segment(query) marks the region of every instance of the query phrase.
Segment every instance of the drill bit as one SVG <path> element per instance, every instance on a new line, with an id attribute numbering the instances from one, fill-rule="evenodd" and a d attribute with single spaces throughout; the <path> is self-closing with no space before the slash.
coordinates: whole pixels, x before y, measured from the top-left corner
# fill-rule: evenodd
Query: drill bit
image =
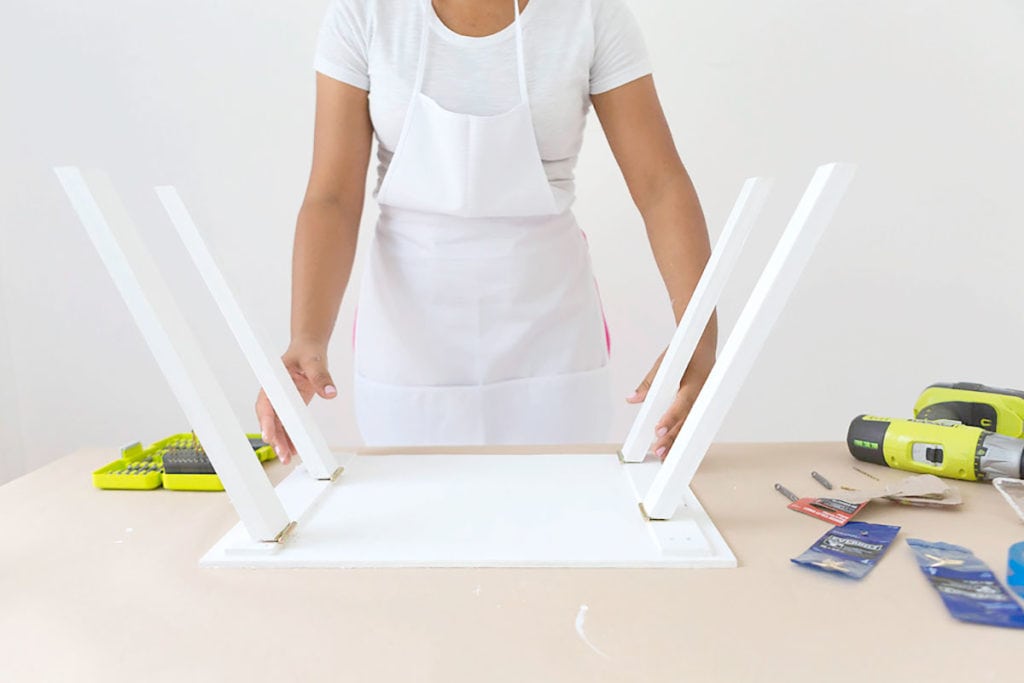
<path id="1" fill-rule="evenodd" d="M 774 487 L 777 491 L 789 499 L 790 501 L 795 502 L 799 500 L 799 497 L 782 485 L 777 482 Z"/>

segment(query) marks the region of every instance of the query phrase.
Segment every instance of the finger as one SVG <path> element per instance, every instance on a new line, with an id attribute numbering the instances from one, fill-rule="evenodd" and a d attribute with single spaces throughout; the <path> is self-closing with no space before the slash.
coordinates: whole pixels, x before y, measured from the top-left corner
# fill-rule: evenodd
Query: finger
<path id="1" fill-rule="evenodd" d="M 262 395 L 257 402 L 255 408 L 257 418 L 261 431 L 265 431 L 271 426 L 270 423 L 274 416 L 274 409 L 267 399 Z"/>
<path id="2" fill-rule="evenodd" d="M 655 432 L 656 440 L 653 447 L 655 454 L 662 459 L 674 442 L 674 441 L 691 410 L 695 399 L 691 393 L 684 390 L 680 390 L 672 404 L 656 425 Z"/>
<path id="3" fill-rule="evenodd" d="M 297 450 L 295 447 L 293 442 L 278 418 L 278 431 L 283 448 L 287 453 L 289 459 L 297 454 Z"/>
<path id="4" fill-rule="evenodd" d="M 674 444 L 677 437 L 685 421 L 686 420 L 682 420 L 670 428 L 665 434 L 657 440 L 653 447 L 654 453 L 659 459 L 664 460 L 670 450 Z"/>
<path id="5" fill-rule="evenodd" d="M 261 389 L 256 403 L 255 410 L 260 428 L 262 441 L 274 445 L 274 422 L 275 416 L 273 408 L 269 402 L 264 392 Z"/>
<path id="6" fill-rule="evenodd" d="M 287 463 L 294 451 L 291 441 L 279 417 L 275 414 L 273 419 L 272 430 L 275 436 L 276 446 L 275 448 L 283 462 Z"/>
<path id="7" fill-rule="evenodd" d="M 268 429 L 268 433 L 269 441 L 278 457 L 282 463 L 287 464 L 290 458 L 290 454 L 284 444 L 284 435 L 283 428 L 281 428 L 280 423 L 275 416 L 270 422 Z"/>
<path id="8" fill-rule="evenodd" d="M 328 371 L 326 357 L 321 353 L 317 352 L 306 356 L 297 358 L 298 363 L 297 372 L 305 381 L 307 391 L 312 391 L 310 398 L 315 394 L 327 399 L 337 396 L 337 389 Z"/>
<path id="9" fill-rule="evenodd" d="M 308 403 L 315 391 L 301 364 L 297 362 L 286 364 L 286 367 L 297 389 L 305 402 Z"/>
<path id="10" fill-rule="evenodd" d="M 263 439 L 272 446 L 275 453 L 282 462 L 287 464 L 290 455 L 284 445 L 285 432 L 275 412 L 271 411 L 267 418 L 263 422 Z"/>
<path id="11" fill-rule="evenodd" d="M 298 456 L 297 450 L 291 441 L 289 437 L 285 436 L 286 443 L 286 447 L 289 451 L 288 459 L 285 464 L 286 464 L 292 460 L 292 458 L 297 458 Z"/>
<path id="12" fill-rule="evenodd" d="M 325 365 L 312 370 L 307 376 L 314 389 L 316 394 L 326 399 L 334 398 L 338 393 L 332 378 Z"/>
<path id="13" fill-rule="evenodd" d="M 296 366 L 291 372 L 291 376 L 300 396 L 305 404 L 309 404 L 314 396 L 319 394 L 327 398 L 334 397 L 328 394 L 324 396 L 309 377 L 315 376 L 316 370 L 310 370 L 310 376 L 308 376 L 300 367 Z M 334 389 L 333 382 L 328 375 L 327 383 Z"/>
<path id="14" fill-rule="evenodd" d="M 655 361 L 652 367 L 633 393 L 626 398 L 627 402 L 632 403 L 639 403 L 645 400 L 654 378 L 657 373 L 666 351 L 662 352 Z"/>
<path id="15" fill-rule="evenodd" d="M 690 392 L 685 389 L 681 389 L 676 395 L 672 403 L 656 424 L 655 429 L 655 435 L 658 437 L 663 437 L 675 426 L 682 423 L 685 420 L 692 408 L 695 398 Z"/>
<path id="16" fill-rule="evenodd" d="M 280 421 L 275 421 L 273 425 L 270 429 L 273 433 L 273 452 L 278 455 L 278 459 L 287 465 L 292 456 L 292 453 L 288 445 L 288 436 Z"/>
<path id="17" fill-rule="evenodd" d="M 644 401 L 650 388 L 651 384 L 656 373 L 656 367 L 651 369 L 647 375 L 632 394 L 626 398 L 627 402 L 632 403 L 639 403 Z"/>
<path id="18" fill-rule="evenodd" d="M 281 445 L 281 440 L 277 435 L 275 428 L 271 427 L 271 431 L 272 435 L 268 433 L 269 440 L 268 440 L 278 458 L 282 463 L 287 464 L 289 459 L 289 455 Z"/>

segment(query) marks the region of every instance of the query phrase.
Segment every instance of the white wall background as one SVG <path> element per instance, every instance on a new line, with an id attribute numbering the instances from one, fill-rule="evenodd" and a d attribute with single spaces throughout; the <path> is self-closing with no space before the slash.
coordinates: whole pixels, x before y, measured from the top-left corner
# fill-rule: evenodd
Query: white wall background
<path id="1" fill-rule="evenodd" d="M 721 440 L 839 440 L 857 412 L 907 415 L 919 390 L 934 380 L 969 380 L 1023 387 L 1021 296 L 1024 211 L 1019 201 L 1024 137 L 1024 0 L 717 1 L 632 0 L 654 59 L 656 81 L 681 153 L 695 179 L 715 238 L 744 177 L 758 173 L 776 177 L 775 193 L 720 310 L 727 331 L 814 166 L 833 159 L 859 162 L 860 173 L 726 422 Z M 312 49 L 326 0 L 136 2 L 38 0 L 5 4 L 0 41 L 0 482 L 81 447 L 153 440 L 188 427 L 50 170 L 63 163 L 102 167 L 110 173 L 184 300 L 238 412 L 255 429 L 252 407 L 257 388 L 149 189 L 157 183 L 177 185 L 250 314 L 282 350 L 287 340 L 291 236 L 309 165 L 313 106 Z M 672 332 L 668 303 L 635 211 L 594 119 L 581 160 L 577 214 L 589 238 L 612 332 L 614 374 L 622 397 L 632 391 Z M 342 397 L 314 403 L 317 417 L 333 444 L 358 443 L 348 396 L 352 296 L 345 303 L 329 357 Z M 635 409 L 623 403 L 613 428 L 623 436 Z M 368 206 L 366 230 L 376 214 Z"/>

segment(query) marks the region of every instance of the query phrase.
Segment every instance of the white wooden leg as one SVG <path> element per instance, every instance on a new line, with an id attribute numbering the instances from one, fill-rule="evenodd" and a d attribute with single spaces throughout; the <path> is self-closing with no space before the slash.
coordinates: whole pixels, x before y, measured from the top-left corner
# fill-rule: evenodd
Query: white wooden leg
<path id="1" fill-rule="evenodd" d="M 849 164 L 830 164 L 818 168 L 744 308 L 723 350 L 655 479 L 642 502 L 645 513 L 652 519 L 670 519 L 686 493 L 693 477 L 778 316 L 781 312 L 812 252 L 852 179 L 855 167 Z"/>
<path id="2" fill-rule="evenodd" d="M 207 362 L 191 329 L 106 175 L 99 172 L 84 173 L 75 167 L 55 168 L 58 178 L 132 315 L 152 353 L 215 469 L 248 534 L 256 541 L 276 541 L 290 526 L 289 518 L 255 455 L 242 427 Z"/>
<path id="3" fill-rule="evenodd" d="M 317 426 L 283 363 L 271 357 L 256 330 L 244 314 L 229 286 L 175 188 L 170 186 L 156 187 L 157 194 L 244 354 L 266 393 L 306 468 L 315 479 L 330 480 L 337 472 L 340 463 L 330 450 L 321 430 Z"/>
<path id="4" fill-rule="evenodd" d="M 762 208 L 770 190 L 771 182 L 760 178 L 750 178 L 744 185 L 682 317 L 620 452 L 623 462 L 639 462 L 644 459 L 653 437 L 656 424 L 675 398 L 682 377 L 700 340 L 753 225 Z"/>

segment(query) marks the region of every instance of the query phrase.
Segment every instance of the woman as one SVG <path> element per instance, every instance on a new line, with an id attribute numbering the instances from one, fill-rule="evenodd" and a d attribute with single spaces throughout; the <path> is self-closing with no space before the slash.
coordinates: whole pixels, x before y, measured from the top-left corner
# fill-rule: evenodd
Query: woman
<path id="1" fill-rule="evenodd" d="M 326 362 L 328 343 L 352 268 L 373 136 L 378 139 L 378 179 L 374 195 L 381 209 L 360 290 L 354 333 L 354 399 L 358 426 L 368 445 L 604 442 L 612 403 L 608 377 L 609 339 L 585 238 L 572 216 L 573 174 L 589 105 L 593 105 L 640 213 L 678 322 L 709 255 L 708 235 L 698 198 L 676 151 L 653 84 L 647 54 L 636 21 L 621 0 L 333 0 L 322 26 L 316 51 L 317 93 L 312 171 L 296 227 L 293 260 L 291 342 L 283 358 L 304 400 L 337 396 Z M 654 453 L 663 458 L 715 360 L 716 324 L 712 319 L 676 396 L 652 436 Z M 262 431 L 286 463 L 295 449 L 262 391 L 256 405 Z M 642 403 L 661 357 L 627 401 Z"/>

